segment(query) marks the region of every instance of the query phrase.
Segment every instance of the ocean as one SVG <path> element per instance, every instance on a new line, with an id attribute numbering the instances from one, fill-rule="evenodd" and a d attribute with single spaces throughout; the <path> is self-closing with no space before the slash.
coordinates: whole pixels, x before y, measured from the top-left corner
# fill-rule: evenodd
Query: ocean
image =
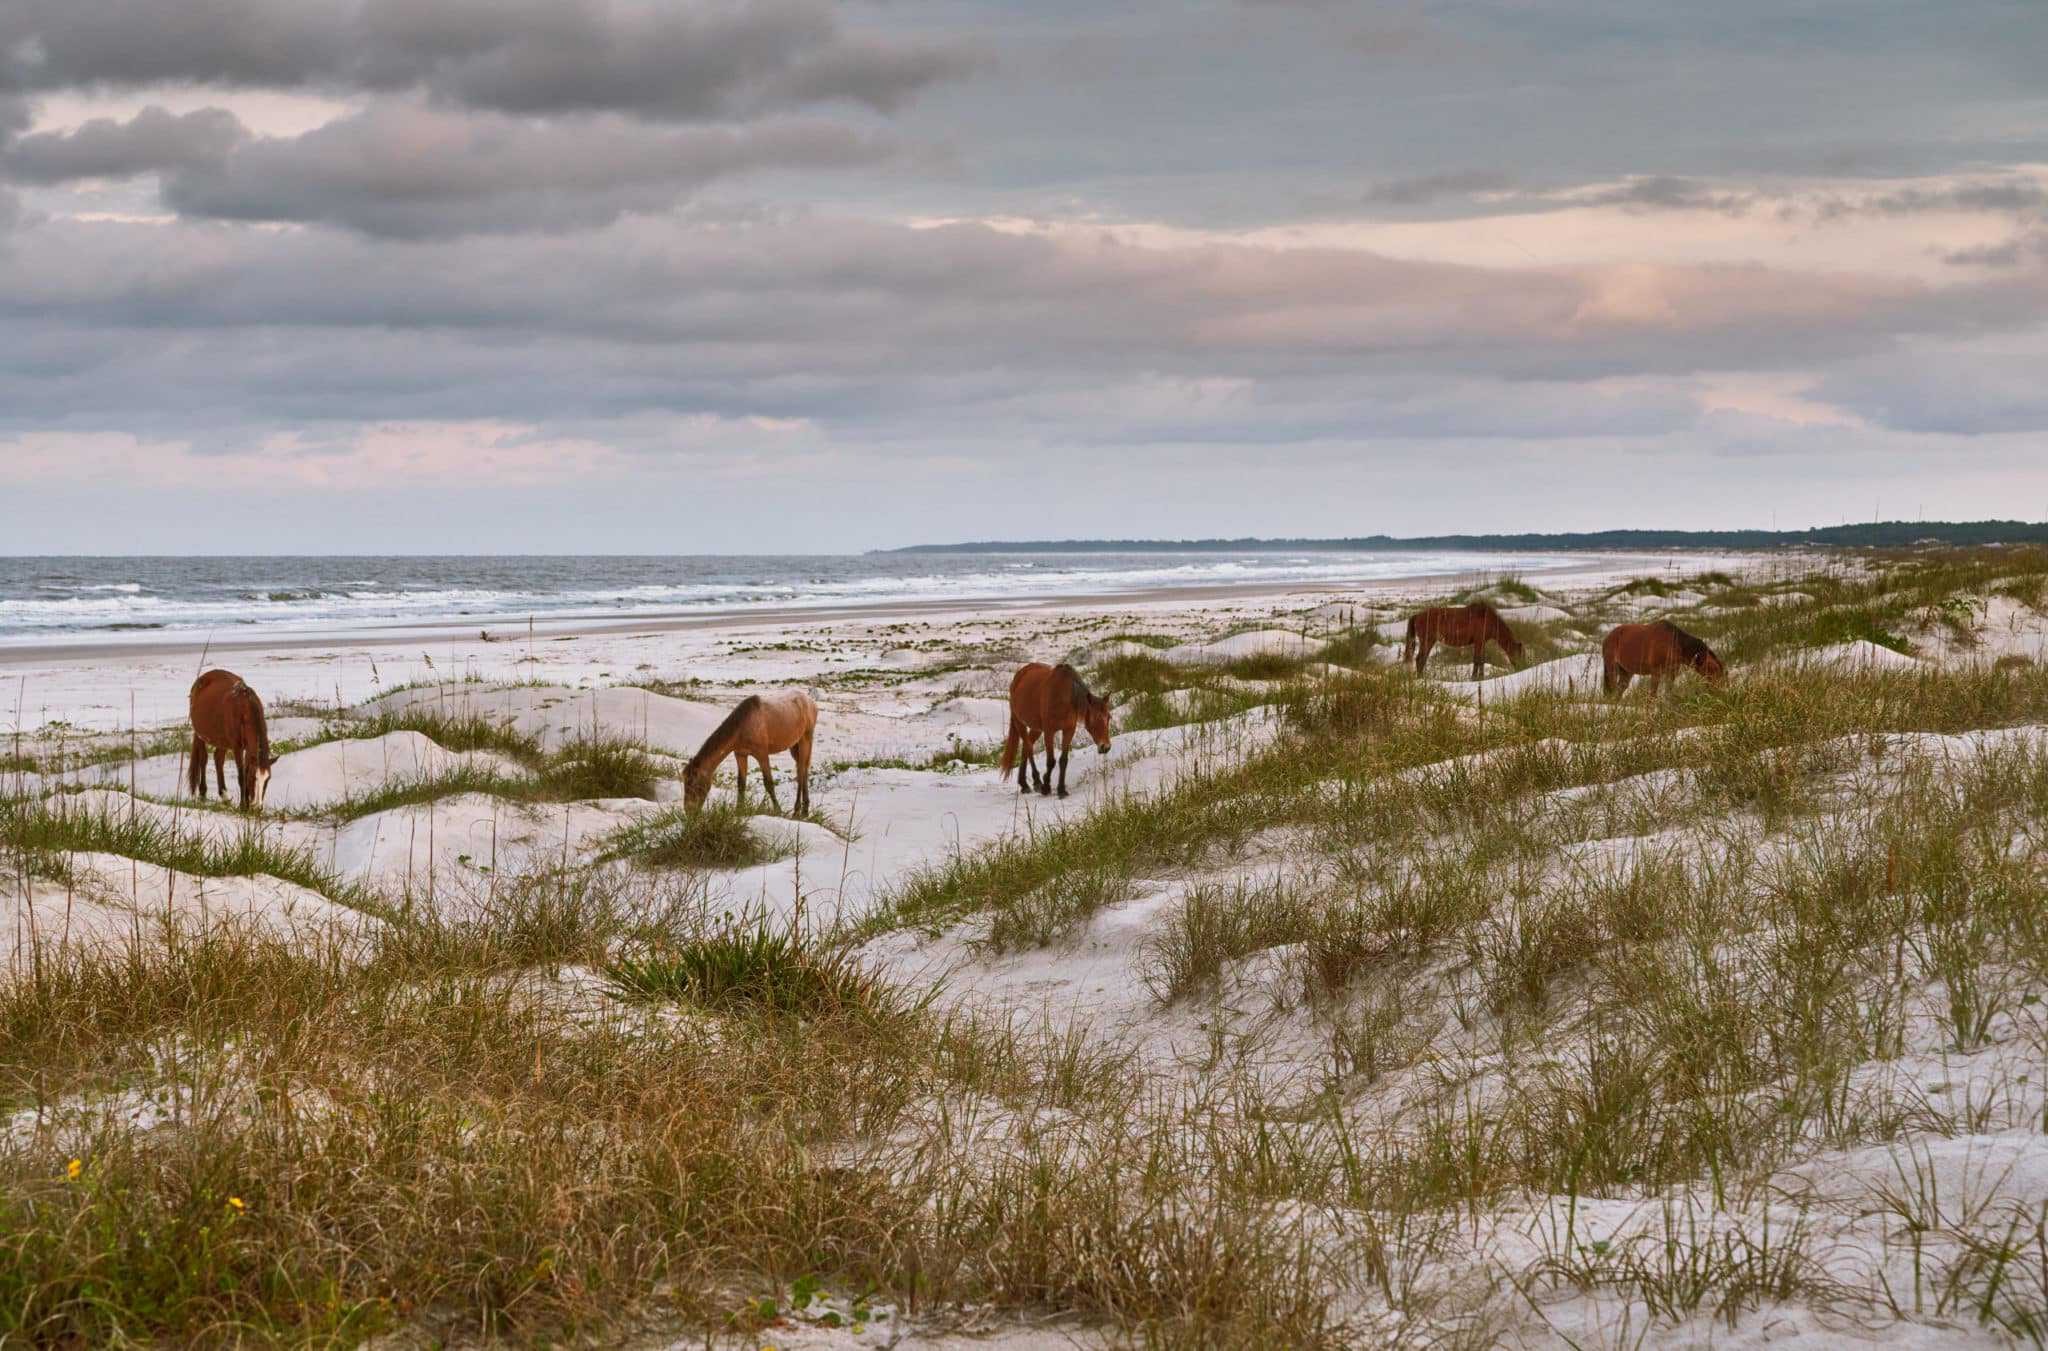
<path id="1" fill-rule="evenodd" d="M 0 643 L 191 638 L 194 634 L 314 634 L 474 623 L 480 627 L 605 617 L 664 616 L 921 600 L 987 600 L 1178 587 L 1374 579 L 1432 573 L 1536 573 L 1578 561 L 1561 554 L 1410 552 L 1326 553 L 1281 551 L 1236 553 L 894 554 L 774 556 L 0 557 Z"/>

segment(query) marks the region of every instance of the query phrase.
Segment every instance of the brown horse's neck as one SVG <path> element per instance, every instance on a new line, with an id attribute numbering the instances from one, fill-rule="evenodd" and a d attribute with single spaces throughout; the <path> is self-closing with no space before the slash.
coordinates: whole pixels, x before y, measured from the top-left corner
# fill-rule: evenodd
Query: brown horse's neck
<path id="1" fill-rule="evenodd" d="M 1493 607 L 1483 602 L 1474 602 L 1467 609 L 1478 621 L 1481 631 L 1488 637 L 1497 641 L 1503 640 L 1508 632 L 1506 623 Z"/>
<path id="2" fill-rule="evenodd" d="M 751 695 L 741 701 L 709 735 L 685 766 L 685 775 L 699 772 L 708 766 L 714 766 L 722 757 L 731 752 L 739 739 L 741 726 L 749 715 L 760 705 L 759 695 Z"/>
<path id="3" fill-rule="evenodd" d="M 1076 709 L 1085 709 L 1093 695 L 1078 673 L 1071 666 L 1063 664 L 1054 669 L 1054 677 L 1064 679 L 1071 706 Z"/>
<path id="4" fill-rule="evenodd" d="M 234 699 L 241 704 L 244 712 L 244 726 L 236 731 L 237 741 L 243 743 L 234 748 L 238 753 L 253 749 L 263 763 L 270 760 L 270 750 L 265 713 L 260 698 L 244 683 L 234 693 Z"/>
<path id="5" fill-rule="evenodd" d="M 257 750 L 262 762 L 267 763 L 272 759 L 267 728 L 267 720 L 261 702 L 251 691 L 249 698 L 249 710 L 257 745 Z"/>
<path id="6" fill-rule="evenodd" d="M 1705 642 L 1668 621 L 1661 621 L 1662 625 L 1670 634 L 1676 643 L 1681 659 L 1697 668 L 1712 652 Z"/>

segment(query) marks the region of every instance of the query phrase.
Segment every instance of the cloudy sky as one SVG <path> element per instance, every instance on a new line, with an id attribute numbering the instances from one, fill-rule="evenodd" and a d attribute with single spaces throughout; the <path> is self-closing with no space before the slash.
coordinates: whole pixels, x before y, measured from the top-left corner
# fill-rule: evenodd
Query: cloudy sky
<path id="1" fill-rule="evenodd" d="M 0 464 L 6 552 L 830 551 L 943 539 L 1804 524 L 1884 517 L 2048 516 L 2048 6 L 2036 0 L 1124 0 L 764 0 L 8 0 L 0 6 Z"/>

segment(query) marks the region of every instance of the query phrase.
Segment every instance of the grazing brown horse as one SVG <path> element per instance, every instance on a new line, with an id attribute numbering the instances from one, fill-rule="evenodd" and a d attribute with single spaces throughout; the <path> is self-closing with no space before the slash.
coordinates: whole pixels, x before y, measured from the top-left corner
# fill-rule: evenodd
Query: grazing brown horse
<path id="1" fill-rule="evenodd" d="M 226 799 L 224 764 L 227 754 L 234 754 L 242 809 L 262 809 L 275 756 L 271 753 L 263 704 L 255 692 L 238 675 L 218 669 L 201 674 L 190 691 L 189 715 L 193 733 L 188 778 L 190 790 L 203 799 L 206 795 L 205 760 L 210 746 L 219 797 Z"/>
<path id="2" fill-rule="evenodd" d="M 1652 696 L 1658 692 L 1666 675 L 1676 674 L 1682 667 L 1691 666 L 1710 682 L 1719 682 L 1725 675 L 1725 666 L 1704 641 L 1668 622 L 1621 624 L 1608 633 L 1603 642 L 1603 689 L 1609 694 L 1622 693 L 1636 675 L 1650 676 Z"/>
<path id="3" fill-rule="evenodd" d="M 1403 662 L 1413 659 L 1418 675 L 1423 672 L 1433 647 L 1439 643 L 1453 647 L 1471 646 L 1473 650 L 1473 680 L 1479 680 L 1483 674 L 1485 650 L 1489 641 L 1497 642 L 1511 662 L 1519 666 L 1525 650 L 1496 610 L 1482 602 L 1474 602 L 1461 607 L 1436 607 L 1423 610 L 1409 619 L 1403 649 Z"/>
<path id="4" fill-rule="evenodd" d="M 685 809 L 692 813 L 700 808 L 708 795 L 719 764 L 728 753 L 735 758 L 738 800 L 744 804 L 747 757 L 756 761 L 773 810 L 780 812 L 768 756 L 789 750 L 796 764 L 797 791 L 792 813 L 800 817 L 810 810 L 809 771 L 818 711 L 812 696 L 800 689 L 746 696 L 707 738 L 685 767 Z"/>
<path id="5" fill-rule="evenodd" d="M 1010 688 L 1010 721 L 999 768 L 1006 778 L 1021 746 L 1018 780 L 1020 792 L 1029 792 L 1032 786 L 1027 774 L 1035 778 L 1038 793 L 1051 794 L 1055 759 L 1058 766 L 1058 797 L 1067 798 L 1066 774 L 1076 725 L 1083 725 L 1101 754 L 1111 749 L 1108 700 L 1090 692 L 1076 671 L 1066 663 L 1053 667 L 1031 662 L 1017 671 Z M 1043 734 L 1047 758 L 1044 774 L 1039 775 L 1033 756 L 1034 742 Z M 1054 740 L 1056 733 L 1064 739 L 1056 758 Z"/>

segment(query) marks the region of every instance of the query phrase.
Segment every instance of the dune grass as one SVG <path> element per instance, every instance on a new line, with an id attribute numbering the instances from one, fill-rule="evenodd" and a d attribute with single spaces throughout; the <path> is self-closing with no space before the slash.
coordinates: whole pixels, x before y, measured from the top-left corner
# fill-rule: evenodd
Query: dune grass
<path id="1" fill-rule="evenodd" d="M 1348 1281 L 1340 1254 L 1321 1252 L 1246 1196 L 1219 1197 L 1174 1222 L 1159 1222 L 1212 1171 L 1211 1146 L 1086 1046 L 945 1017 L 793 936 L 733 929 L 671 936 L 609 964 L 617 1013 L 593 1019 L 486 973 L 494 947 L 405 945 L 363 963 L 224 931 L 138 952 L 54 954 L 37 979 L 0 985 L 0 1096 L 41 1104 L 46 1129 L 0 1147 L 0 1336 L 48 1341 L 249 1339 L 346 1343 L 426 1320 L 443 1335 L 527 1342 L 625 1333 L 652 1315 L 715 1331 L 750 1325 L 761 1299 L 795 1281 L 894 1301 L 1060 1309 L 1171 1342 L 1240 1343 L 1270 1335 L 1310 1348 L 1353 1344 L 1357 1330 L 1326 1307 L 1321 1291 Z M 933 1092 L 973 1096 L 993 1123 L 1053 1102 L 1096 1126 L 991 1153 L 967 1117 L 932 1130 Z M 68 1125 L 64 1106 L 164 1072 L 174 1056 L 179 1090 L 163 1107 L 175 1128 Z"/>
<path id="2" fill-rule="evenodd" d="M 1124 1345 L 1216 1347 L 1541 1344 L 1566 1308 L 1631 1301 L 1627 1335 L 1817 1313 L 1828 1327 L 1921 1323 L 2030 1342 L 2048 1322 L 2048 1261 L 2037 1208 L 1956 1196 L 1915 1150 L 1942 1136 L 2038 1132 L 2039 1095 L 1997 1068 L 2037 1066 L 2048 958 L 2048 741 L 1980 732 L 2048 724 L 2048 672 L 2034 666 L 1839 672 L 1774 666 L 1853 614 L 1885 623 L 2048 573 L 2041 557 L 1903 556 L 1773 584 L 1811 600 L 1731 607 L 1685 621 L 1740 662 L 1730 683 L 1621 702 L 1537 694 L 1471 709 L 1398 669 L 1278 680 L 1272 744 L 1205 743 L 1160 787 L 939 860 L 898 882 L 887 910 L 853 931 L 807 936 L 723 916 L 700 874 L 599 864 L 477 882 L 477 896 L 399 907 L 367 954 L 220 931 L 130 953 L 61 952 L 0 982 L 0 1104 L 41 1113 L 43 1128 L 0 1141 L 0 1340 L 349 1343 L 392 1330 L 468 1342 L 614 1341 L 654 1325 L 699 1339 L 756 1332 L 794 1284 L 917 1313 L 947 1307 L 1073 1319 Z M 991 964 L 1075 940 L 1093 918 L 1143 895 L 1159 901 L 1138 962 L 1159 1019 L 1128 1044 L 1085 1015 L 1054 1026 L 878 976 L 877 955 L 964 921 L 973 956 Z M 1902 1162 L 1860 1215 L 1890 1284 L 1843 1266 L 1839 1240 L 1785 1183 L 1785 1166 L 1876 1145 Z M 690 823 L 654 818 L 619 860 L 675 842 L 690 869 L 754 840 L 743 818 L 711 809 Z M 33 816 L 5 835 L 16 860 L 99 843 L 185 857 L 185 843 Z M 1211 678 L 1140 657 L 1114 667 L 1126 709 Z M 169 1127 L 87 1111 L 148 1090 Z M 220 846 L 207 867 L 254 865 Z"/>
<path id="3" fill-rule="evenodd" d="M 65 856 L 92 852 L 114 854 L 202 877 L 269 875 L 299 885 L 355 908 L 377 910 L 377 902 L 363 889 L 337 877 L 317 861 L 310 851 L 287 848 L 255 818 L 245 818 L 242 829 L 218 839 L 200 831 L 176 829 L 150 814 L 121 811 L 109 805 L 83 805 L 65 796 L 30 800 L 0 800 L 0 846 L 22 870 L 41 876 L 64 876 L 69 871 Z"/>
<path id="4" fill-rule="evenodd" d="M 752 816 L 731 803 L 708 804 L 693 814 L 678 805 L 644 817 L 614 832 L 600 846 L 596 855 L 603 860 L 628 860 L 649 868 L 736 869 L 761 865 L 791 856 L 793 848 L 786 844 L 771 844 L 748 824 Z"/>

